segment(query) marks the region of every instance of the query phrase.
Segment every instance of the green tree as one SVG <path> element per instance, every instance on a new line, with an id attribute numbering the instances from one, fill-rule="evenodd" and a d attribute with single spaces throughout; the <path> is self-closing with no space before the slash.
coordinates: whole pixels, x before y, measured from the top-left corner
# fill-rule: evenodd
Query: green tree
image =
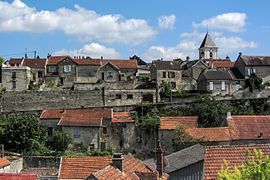
<path id="1" fill-rule="evenodd" d="M 253 73 L 249 76 L 250 77 L 246 79 L 246 83 L 247 87 L 249 87 L 250 92 L 252 92 L 256 89 L 261 90 L 262 88 L 262 79 L 258 77 L 255 73 Z"/>
<path id="2" fill-rule="evenodd" d="M 20 153 L 37 154 L 40 152 L 38 151 L 48 152 L 49 150 L 45 147 L 45 143 L 47 139 L 46 135 L 45 130 L 40 127 L 38 121 L 35 117 L 31 116 L 1 116 L 0 119 L 1 125 L 0 138 L 0 142 L 3 142 L 7 150 L 14 151 Z"/>
<path id="3" fill-rule="evenodd" d="M 245 162 L 241 165 L 239 166 L 235 166 L 235 167 L 232 171 L 230 165 L 225 160 L 224 165 L 218 174 L 218 178 L 221 180 L 245 180 L 249 179 L 256 180 L 269 180 L 270 178 L 270 160 L 269 156 L 263 156 L 263 154 L 261 150 L 257 151 L 258 150 L 254 149 L 254 158 L 250 157 L 250 153 L 248 150 L 247 153 Z"/>
<path id="4" fill-rule="evenodd" d="M 178 126 L 174 132 L 173 142 L 172 143 L 174 151 L 178 151 L 191 146 L 196 144 L 200 142 L 200 140 L 197 140 L 193 139 L 190 135 L 185 132 L 185 128 L 181 126 Z"/>
<path id="5" fill-rule="evenodd" d="M 5 61 L 3 57 L 0 57 L 0 66 L 3 62 L 4 64 L 4 60 Z"/>
<path id="6" fill-rule="evenodd" d="M 159 121 L 159 117 L 154 113 L 149 113 L 141 119 L 139 125 L 145 130 L 150 133 L 155 131 L 159 126 L 160 122 Z"/>
<path id="7" fill-rule="evenodd" d="M 69 135 L 63 132 L 59 131 L 54 131 L 53 136 L 53 140 L 51 144 L 52 149 L 56 150 L 57 151 L 65 151 L 70 143 L 71 143 L 71 139 Z"/>

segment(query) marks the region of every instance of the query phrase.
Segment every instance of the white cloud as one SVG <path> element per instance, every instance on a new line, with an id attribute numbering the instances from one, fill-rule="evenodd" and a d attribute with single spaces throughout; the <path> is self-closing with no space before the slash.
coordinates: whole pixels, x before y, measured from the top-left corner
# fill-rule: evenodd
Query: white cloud
<path id="1" fill-rule="evenodd" d="M 201 27 L 205 28 L 210 27 L 208 28 L 213 29 L 226 30 L 232 32 L 238 32 L 243 31 L 246 24 L 247 15 L 244 13 L 235 12 L 233 13 L 226 13 L 215 16 L 208 19 L 206 19 L 199 23 L 193 23 L 193 26 L 196 28 Z"/>
<path id="2" fill-rule="evenodd" d="M 175 15 L 172 15 L 168 16 L 162 16 L 158 18 L 158 22 L 159 28 L 164 29 L 173 29 L 175 25 L 176 17 Z"/>
<path id="3" fill-rule="evenodd" d="M 106 47 L 100 44 L 96 43 L 92 43 L 84 45 L 81 49 L 79 49 L 67 50 L 63 49 L 52 54 L 57 55 L 70 55 L 71 57 L 76 56 L 88 56 L 94 58 L 98 58 L 102 56 L 106 58 L 112 59 L 115 58 L 119 58 L 120 55 L 119 54 L 115 49 Z"/>
<path id="4" fill-rule="evenodd" d="M 100 15 L 94 11 L 86 9 L 78 5 L 75 5 L 75 9 L 61 8 L 54 11 L 43 10 L 39 11 L 32 7 L 29 7 L 20 0 L 15 0 L 11 3 L 0 1 L 0 31 L 5 31 L 12 32 L 16 31 L 23 32 L 46 32 L 54 30 L 61 30 L 70 35 L 74 35 L 86 40 L 100 40 L 104 42 L 116 42 L 137 44 L 149 39 L 153 38 L 156 34 L 152 27 L 149 26 L 146 20 L 140 19 L 126 19 L 122 16 L 117 14 Z"/>

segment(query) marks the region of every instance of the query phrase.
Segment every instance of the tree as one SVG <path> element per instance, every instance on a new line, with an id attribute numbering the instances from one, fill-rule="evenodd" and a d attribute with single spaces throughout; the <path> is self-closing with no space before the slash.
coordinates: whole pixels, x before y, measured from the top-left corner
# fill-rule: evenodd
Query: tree
<path id="1" fill-rule="evenodd" d="M 45 143 L 47 139 L 46 135 L 45 130 L 40 127 L 37 119 L 33 116 L 27 116 L 23 115 L 25 116 L 1 116 L 0 119 L 1 125 L 0 138 L 0 142 L 4 143 L 5 146 L 7 150 L 14 151 L 20 153 L 36 154 L 43 153 L 48 153 L 48 148 L 46 148 Z"/>
<path id="2" fill-rule="evenodd" d="M 247 87 L 249 87 L 250 92 L 252 92 L 256 89 L 261 90 L 262 88 L 262 79 L 258 77 L 255 73 L 253 73 L 249 76 L 250 77 L 246 79 L 246 83 Z"/>
<path id="3" fill-rule="evenodd" d="M 154 113 L 150 113 L 148 114 L 142 118 L 140 122 L 140 126 L 145 130 L 150 133 L 156 131 L 156 130 L 159 126 L 160 122 L 159 121 L 159 117 Z"/>
<path id="4" fill-rule="evenodd" d="M 71 143 L 71 139 L 69 135 L 63 132 L 59 131 L 54 131 L 53 136 L 53 142 L 51 144 L 52 149 L 53 149 L 57 151 L 65 151 L 70 143 Z"/>
<path id="5" fill-rule="evenodd" d="M 4 64 L 4 60 L 5 61 L 3 57 L 0 57 L 0 67 L 3 62 Z"/>
<path id="6" fill-rule="evenodd" d="M 259 180 L 266 180 L 270 179 L 270 159 L 268 155 L 264 157 L 262 152 L 261 150 L 257 151 L 258 150 L 254 149 L 254 158 L 250 158 L 250 153 L 248 150 L 247 153 L 245 162 L 241 165 L 240 166 L 236 166 L 233 170 L 231 170 L 230 165 L 225 161 L 223 166 L 221 170 L 218 174 L 219 179 L 224 180 L 244 180 L 248 179 Z"/>
<path id="7" fill-rule="evenodd" d="M 181 126 L 178 126 L 174 132 L 174 134 L 173 143 L 172 143 L 174 151 L 178 151 L 191 146 L 200 142 L 200 140 L 193 139 L 190 135 L 185 132 L 185 128 Z"/>

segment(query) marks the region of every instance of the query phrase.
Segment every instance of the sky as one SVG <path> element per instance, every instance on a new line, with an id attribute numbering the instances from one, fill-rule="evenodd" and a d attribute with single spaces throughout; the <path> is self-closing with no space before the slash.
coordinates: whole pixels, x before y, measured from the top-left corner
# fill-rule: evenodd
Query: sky
<path id="1" fill-rule="evenodd" d="M 240 51 L 244 55 L 270 55 L 270 14 L 268 10 L 270 6 L 270 0 L 221 0 L 217 1 L 211 0 L 138 0 L 134 1 L 114 0 L 38 0 L 0 0 L 0 55 L 6 59 L 13 57 L 22 57 L 27 49 L 29 57 L 33 57 L 32 51 L 36 51 L 40 57 L 46 57 L 48 53 L 54 55 L 87 56 L 94 58 L 104 57 L 110 59 L 127 59 L 135 54 L 148 62 L 157 59 L 171 60 L 175 58 L 185 59 L 187 55 L 193 59 L 198 59 L 198 50 L 207 30 L 219 48 L 218 57 L 223 58 L 228 56 L 235 61 Z"/>

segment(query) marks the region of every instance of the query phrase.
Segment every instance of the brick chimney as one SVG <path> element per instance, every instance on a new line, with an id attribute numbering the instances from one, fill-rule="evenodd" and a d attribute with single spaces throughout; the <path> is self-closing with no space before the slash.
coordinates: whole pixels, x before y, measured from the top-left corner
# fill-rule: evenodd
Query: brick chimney
<path id="1" fill-rule="evenodd" d="M 114 153 L 113 156 L 112 162 L 114 166 L 120 170 L 122 173 L 124 170 L 124 165 L 123 161 L 124 159 L 122 155 L 122 153 Z"/>
<path id="2" fill-rule="evenodd" d="M 4 144 L 0 144 L 0 149 L 1 153 L 0 154 L 2 155 L 0 155 L 2 159 L 4 156 Z"/>
<path id="3" fill-rule="evenodd" d="M 159 177 L 162 177 L 163 175 L 163 171 L 164 167 L 162 166 L 164 166 L 163 161 L 163 152 L 161 148 L 160 140 L 158 140 L 157 143 L 156 153 L 157 165 L 157 170 L 159 174 Z"/>

